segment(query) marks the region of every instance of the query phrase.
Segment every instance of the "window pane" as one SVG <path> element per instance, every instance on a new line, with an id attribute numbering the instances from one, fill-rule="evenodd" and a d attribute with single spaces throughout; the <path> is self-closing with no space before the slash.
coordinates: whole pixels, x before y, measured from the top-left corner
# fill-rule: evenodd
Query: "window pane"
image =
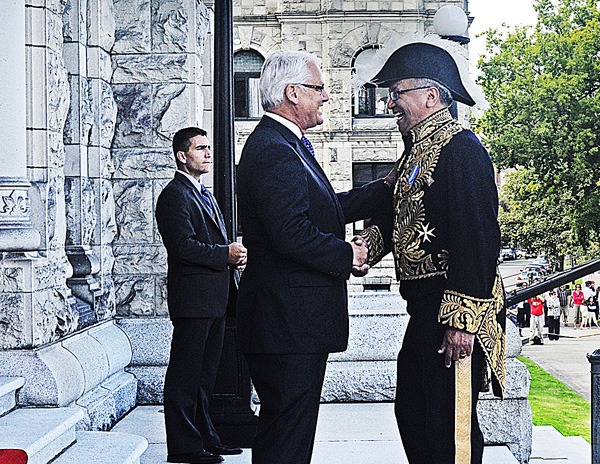
<path id="1" fill-rule="evenodd" d="M 355 90 L 355 94 L 353 99 L 354 103 L 354 115 L 373 116 L 393 114 L 387 108 L 388 93 L 387 88 L 378 88 L 371 84 L 365 84 L 363 88 Z M 353 73 L 356 68 L 368 69 L 375 60 L 375 56 L 377 52 L 377 47 L 363 49 L 359 54 L 355 56 L 353 64 Z"/>
<path id="2" fill-rule="evenodd" d="M 248 92 L 247 85 L 247 78 L 238 76 L 234 76 L 234 112 L 235 118 L 248 118 L 248 109 L 247 96 Z"/>
<path id="3" fill-rule="evenodd" d="M 256 73 L 260 73 L 262 66 L 264 62 L 264 58 L 257 52 L 252 50 L 246 50 L 234 53 L 234 72 Z"/>
<path id="4" fill-rule="evenodd" d="M 260 104 L 259 83 L 260 72 L 265 59 L 257 52 L 252 50 L 245 50 L 234 53 L 234 108 L 235 118 L 257 118 L 261 117 L 263 112 Z"/>
<path id="5" fill-rule="evenodd" d="M 353 166 L 353 188 L 359 187 L 373 180 L 372 175 L 373 177 L 372 167 L 371 163 L 354 163 Z"/>
<path id="6" fill-rule="evenodd" d="M 372 180 L 378 179 L 386 176 L 394 166 L 394 163 L 390 162 L 385 162 L 383 163 L 374 163 L 374 177 Z"/>
<path id="7" fill-rule="evenodd" d="M 260 103 L 259 82 L 259 78 L 248 78 L 248 103 L 249 107 L 248 116 L 251 118 L 258 118 L 262 116 L 263 112 L 262 107 Z"/>
<path id="8" fill-rule="evenodd" d="M 389 95 L 387 88 L 380 88 L 378 87 L 374 89 L 376 102 L 375 105 L 375 114 L 383 114 L 390 115 L 394 113 L 390 110 L 387 106 Z"/>
<path id="9" fill-rule="evenodd" d="M 393 168 L 394 164 L 393 162 L 381 162 L 379 163 L 353 163 L 352 167 L 353 177 L 353 188 L 359 187 L 374 180 L 384 177 Z M 353 233 L 357 234 L 369 226 L 369 220 L 365 220 L 363 221 L 358 221 L 353 224 Z"/>

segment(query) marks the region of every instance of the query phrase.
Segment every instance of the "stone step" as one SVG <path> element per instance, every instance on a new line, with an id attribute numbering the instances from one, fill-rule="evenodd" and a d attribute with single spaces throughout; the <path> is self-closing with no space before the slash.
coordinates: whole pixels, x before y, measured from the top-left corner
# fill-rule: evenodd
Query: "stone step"
<path id="1" fill-rule="evenodd" d="M 530 462 L 535 464 L 555 460 L 563 464 L 589 464 L 591 461 L 591 445 L 580 436 L 566 437 L 551 426 L 537 426 L 533 428 L 533 437 L 532 452 Z"/>
<path id="2" fill-rule="evenodd" d="M 0 449 L 21 449 L 27 452 L 29 459 L 28 464 L 46 464 L 74 442 L 76 437 L 75 428 L 76 423 L 84 418 L 84 413 L 78 408 L 30 408 L 16 409 L 0 418 Z"/>
<path id="3" fill-rule="evenodd" d="M 19 377 L 0 377 L 0 416 L 4 415 L 16 406 L 16 391 L 24 385 L 24 379 Z"/>
<path id="4" fill-rule="evenodd" d="M 139 464 L 141 455 L 144 453 L 148 446 L 147 440 L 140 436 L 131 434 L 112 432 L 86 432 L 82 431 L 76 433 L 76 442 L 55 459 L 51 463 L 56 464 L 104 464 L 108 463 L 113 464 Z"/>

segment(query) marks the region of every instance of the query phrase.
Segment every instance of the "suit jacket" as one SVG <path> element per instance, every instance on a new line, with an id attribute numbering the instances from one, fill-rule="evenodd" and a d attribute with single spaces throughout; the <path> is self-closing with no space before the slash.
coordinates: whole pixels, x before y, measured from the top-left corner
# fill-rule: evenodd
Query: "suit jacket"
<path id="1" fill-rule="evenodd" d="M 167 274 L 168 308 L 171 319 L 178 317 L 219 317 L 225 314 L 228 298 L 230 279 L 230 269 L 228 263 L 229 243 L 221 214 L 215 201 L 211 200 L 217 219 L 213 217 L 197 189 L 187 177 L 177 172 L 175 178 L 168 183 L 159 196 L 156 205 L 156 217 L 158 228 L 167 252 L 168 268 Z"/>
<path id="2" fill-rule="evenodd" d="M 238 205 L 244 244 L 248 250 L 248 263 L 240 281 L 237 309 L 239 343 L 242 350 L 251 353 L 277 353 L 308 354 L 341 351 L 346 350 L 348 337 L 347 291 L 346 283 L 351 271 L 353 256 L 351 245 L 344 241 L 346 223 L 369 217 L 388 189 L 381 179 L 359 189 L 336 195 L 320 166 L 299 139 L 286 127 L 265 115 L 248 139 L 243 150 L 237 171 Z"/>

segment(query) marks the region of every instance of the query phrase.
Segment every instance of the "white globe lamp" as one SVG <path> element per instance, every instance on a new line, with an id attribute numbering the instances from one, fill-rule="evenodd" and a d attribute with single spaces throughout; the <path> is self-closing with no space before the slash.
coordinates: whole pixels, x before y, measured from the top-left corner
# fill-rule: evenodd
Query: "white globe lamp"
<path id="1" fill-rule="evenodd" d="M 435 14 L 433 20 L 434 28 L 437 34 L 443 38 L 464 44 L 468 43 L 470 40 L 467 36 L 468 19 L 464 10 L 457 6 L 453 5 L 447 5 L 440 8 Z"/>

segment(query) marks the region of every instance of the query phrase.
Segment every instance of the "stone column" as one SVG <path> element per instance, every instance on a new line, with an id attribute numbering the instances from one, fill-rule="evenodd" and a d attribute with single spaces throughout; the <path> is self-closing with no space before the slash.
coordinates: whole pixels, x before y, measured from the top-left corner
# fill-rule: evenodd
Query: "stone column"
<path id="1" fill-rule="evenodd" d="M 0 251 L 28 251 L 37 249 L 40 242 L 39 233 L 33 229 L 30 217 L 30 201 L 28 190 L 31 185 L 27 178 L 26 137 L 26 96 L 25 47 L 25 7 L 23 2 L 18 0 L 7 0 L 3 5 L 0 21 L 0 73 L 3 77 L 0 83 L 0 157 Z"/>
<path id="2" fill-rule="evenodd" d="M 113 276 L 115 282 L 117 314 L 121 316 L 166 316 L 166 254 L 154 222 L 154 208 L 158 194 L 174 174 L 175 164 L 171 148 L 171 139 L 176 130 L 188 126 L 203 124 L 204 100 L 203 78 L 204 72 L 203 61 L 209 24 L 209 9 L 199 0 L 115 0 L 116 38 L 112 51 L 113 69 L 112 89 L 117 103 L 117 119 L 112 151 L 115 168 L 113 182 L 118 229 L 113 245 L 115 260 Z"/>
<path id="3" fill-rule="evenodd" d="M 0 113 L 3 125 L 2 138 L 2 174 L 17 177 L 22 189 L 10 189 L 20 193 L 2 194 L 4 203 L 16 203 L 13 209 L 20 212 L 19 221 L 12 222 L 28 230 L 30 221 L 38 232 L 27 232 L 28 240 L 10 241 L 1 249 L 16 252 L 3 254 L 0 263 L 0 320 L 6 323 L 0 325 L 0 347 L 10 349 L 35 347 L 54 341 L 76 329 L 77 316 L 73 306 L 74 300 L 64 281 L 70 276 L 71 268 L 65 256 L 64 161 L 63 131 L 68 107 L 69 91 L 62 58 L 62 12 L 64 5 L 59 0 L 44 2 L 42 7 L 12 0 L 3 5 L 0 36 L 2 75 Z M 31 180 L 31 219 L 29 219 L 29 202 L 25 175 Z M 37 248 L 36 253 L 18 253 Z"/>
<path id="4" fill-rule="evenodd" d="M 113 260 L 110 243 L 114 237 L 114 204 L 110 179 L 113 169 L 109 154 L 110 143 L 113 137 L 116 108 L 109 82 L 111 73 L 109 51 L 114 41 L 114 21 L 112 0 L 68 0 L 63 15 L 63 55 L 68 72 L 71 91 L 70 107 L 64 134 L 65 150 L 65 195 L 67 227 L 66 236 L 66 250 L 69 261 L 73 268 L 73 276 L 67 280 L 67 284 L 77 299 L 79 318 L 79 329 L 98 321 L 109 318 L 114 314 L 114 295 L 111 276 Z"/>

